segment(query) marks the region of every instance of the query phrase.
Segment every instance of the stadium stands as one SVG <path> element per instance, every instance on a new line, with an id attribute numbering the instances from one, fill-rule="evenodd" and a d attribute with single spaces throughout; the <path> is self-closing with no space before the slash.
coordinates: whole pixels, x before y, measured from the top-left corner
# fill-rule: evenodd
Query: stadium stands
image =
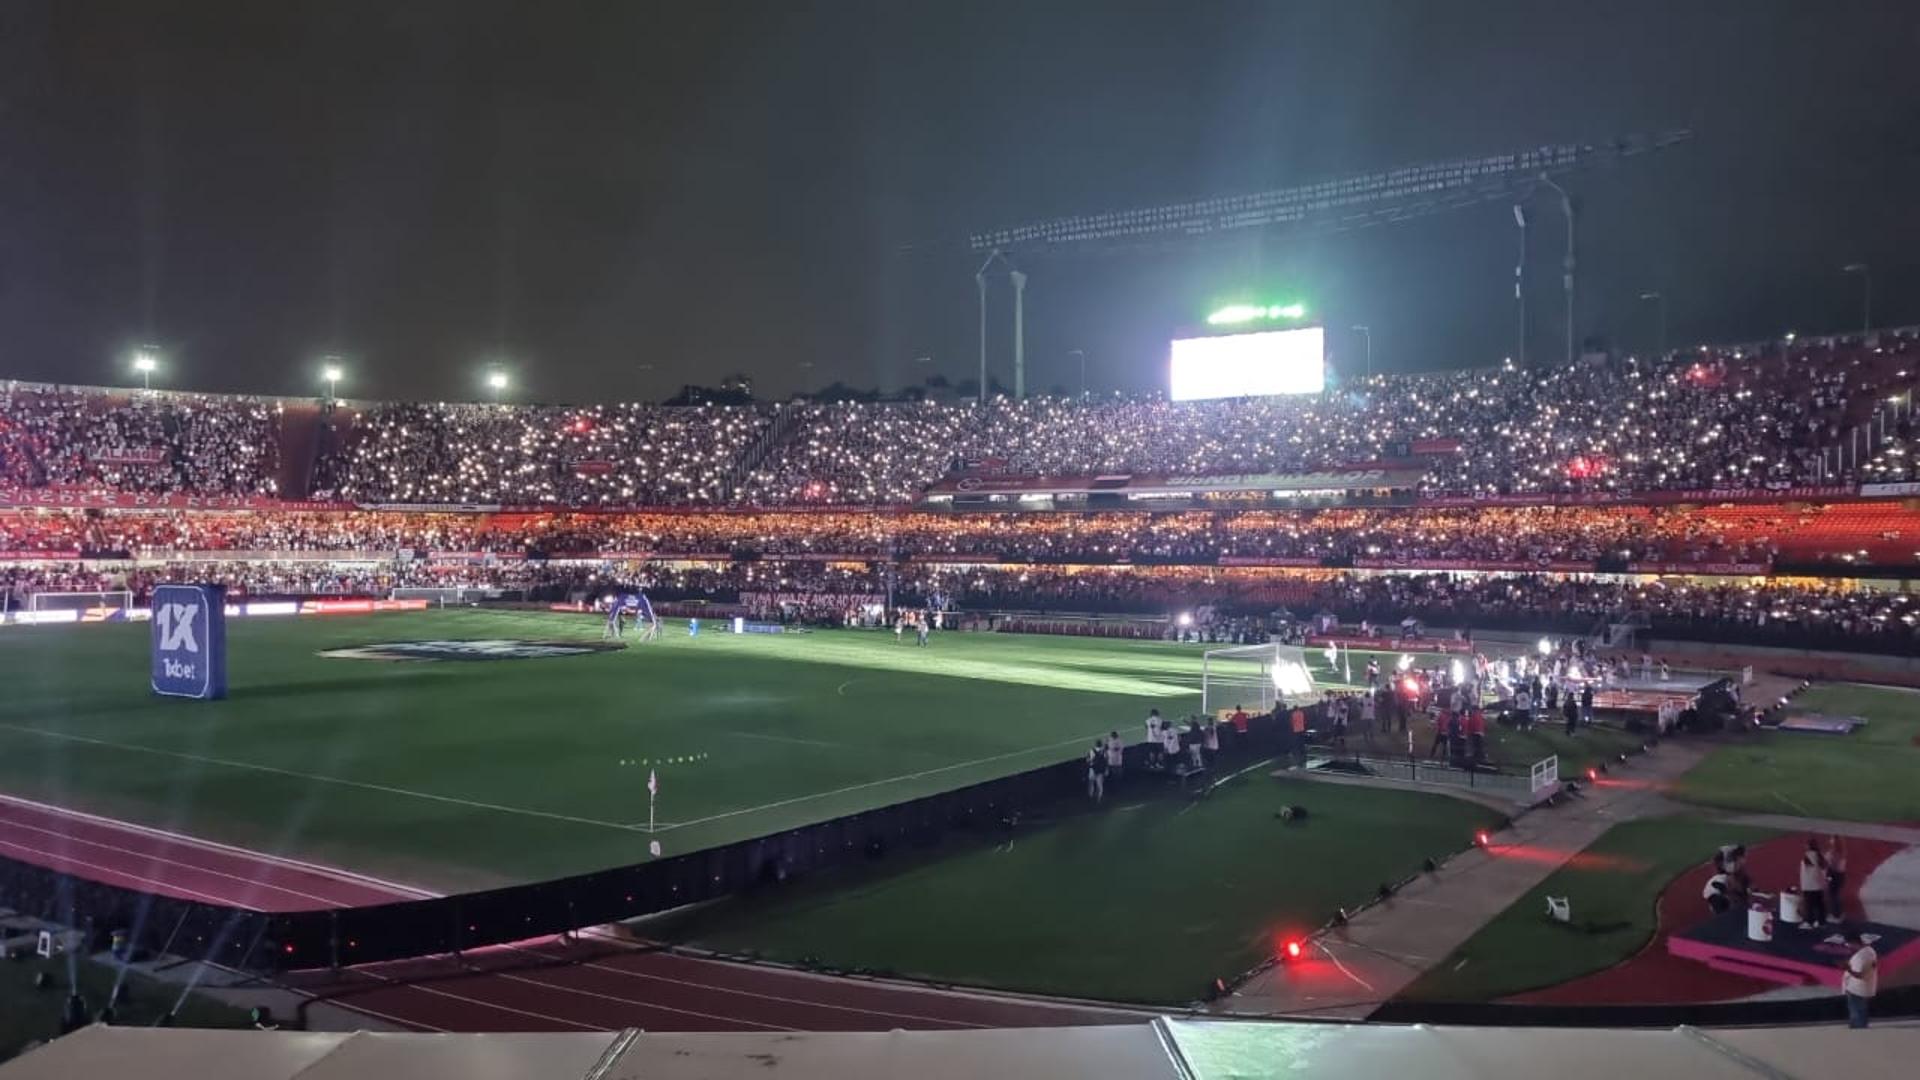
<path id="1" fill-rule="evenodd" d="M 935 481 L 963 469 L 1021 476 L 1293 474 L 1387 464 L 1414 471 L 1420 493 L 1471 496 L 1730 489 L 1909 477 L 1911 421 L 1893 422 L 1915 381 L 1916 335 L 1902 330 L 1859 339 L 1681 353 L 1661 360 L 1592 359 L 1569 369 L 1491 369 L 1369 377 L 1319 395 L 1185 403 L 1146 398 L 797 403 L 780 406 L 542 406 L 374 404 L 340 410 L 297 497 L 354 502 L 590 507 L 892 505 L 910 502 Z M 8 384 L 0 401 L 0 482 L 11 488 L 88 487 L 201 495 L 278 495 L 282 405 L 272 400 Z"/>
<path id="2" fill-rule="evenodd" d="M 1899 501 L 1911 471 L 1915 333 L 1701 350 L 1650 361 L 1595 359 L 1565 370 L 1490 369 L 1368 378 L 1321 395 L 1176 404 L 1153 398 L 860 402 L 698 407 L 367 404 L 330 411 L 293 451 L 289 404 L 269 399 L 6 384 L 0 391 L 0 544 L 8 604 L 40 590 L 134 589 L 180 576 L 223 581 L 245 595 L 380 593 L 403 587 L 488 586 L 544 598 L 583 595 L 614 575 L 647 580 L 662 597 L 734 602 L 795 617 L 842 618 L 853 596 L 947 597 L 965 608 L 1157 615 L 1207 605 L 1232 618 L 1320 608 L 1367 619 L 1411 611 L 1441 623 L 1558 622 L 1628 617 L 1770 637 L 1791 632 L 1912 651 L 1912 617 L 1897 596 L 1836 590 L 1853 575 L 1920 565 L 1920 510 Z M 1258 490 L 1172 508 L 1023 513 L 909 507 L 933 484 L 955 477 L 1254 477 L 1359 469 L 1398 476 L 1391 498 L 1319 494 L 1293 507 Z M 1814 574 L 1830 584 L 1751 583 L 1773 567 Z M 1655 575 L 1719 577 L 1721 584 L 1650 583 Z M 1639 573 L 1632 585 L 1586 575 Z"/>

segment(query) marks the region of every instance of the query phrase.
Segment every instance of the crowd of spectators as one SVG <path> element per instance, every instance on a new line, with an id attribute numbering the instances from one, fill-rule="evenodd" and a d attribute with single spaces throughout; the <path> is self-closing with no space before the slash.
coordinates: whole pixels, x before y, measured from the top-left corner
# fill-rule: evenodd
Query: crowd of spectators
<path id="1" fill-rule="evenodd" d="M 1721 583 L 1554 574 L 1412 574 L 1201 566 L 974 565 L 848 561 L 636 561 L 628 563 L 477 560 L 438 563 L 425 560 L 319 559 L 15 565 L 0 571 L 9 607 L 22 607 L 31 592 L 131 590 L 139 597 L 158 580 L 222 581 L 238 594 L 386 594 L 396 588 L 496 588 L 533 600 L 580 600 L 614 583 L 643 585 L 660 600 L 844 609 L 869 602 L 970 612 L 999 611 L 1136 615 L 1163 618 L 1203 610 L 1222 620 L 1275 617 L 1303 620 L 1328 613 L 1345 622 L 1391 626 L 1408 619 L 1440 627 L 1549 630 L 1585 634 L 1613 622 L 1647 626 L 1657 635 L 1804 647 L 1873 648 L 1902 653 L 1920 651 L 1920 604 L 1907 594 L 1789 581 L 1727 580 Z"/>
<path id="2" fill-rule="evenodd" d="M 314 496 L 360 502 L 596 505 L 701 505 L 722 502 L 740 459 L 769 423 L 768 412 L 754 407 L 700 406 L 673 408 L 628 404 L 567 408 L 526 406 L 393 404 L 374 406 L 358 415 L 343 444 L 322 455 L 316 464 Z"/>
<path id="3" fill-rule="evenodd" d="M 1423 494 L 1473 495 L 1726 488 L 1911 477 L 1911 405 L 1897 424 L 1880 415 L 1861 440 L 1853 432 L 1913 387 L 1917 340 L 1895 332 L 1862 342 L 1684 353 L 1657 359 L 1594 356 L 1567 367 L 1482 369 L 1359 378 L 1310 395 L 1177 403 L 1154 397 L 816 402 L 763 406 L 376 404 L 329 414 L 302 494 L 343 501 L 573 507 L 883 505 L 905 503 L 958 469 L 1025 476 L 1305 474 L 1367 465 L 1405 469 Z M 7 384 L 0 388 L 0 484 L 10 487 L 81 486 L 140 492 L 269 495 L 276 493 L 284 406 L 264 399 Z"/>
<path id="4" fill-rule="evenodd" d="M 233 551 L 280 553 L 357 551 L 368 554 L 475 552 L 585 557 L 640 554 L 997 561 L 1041 563 L 1192 563 L 1277 558 L 1335 565 L 1445 560 L 1507 565 L 1646 560 L 1682 563 L 1767 563 L 1782 546 L 1818 534 L 1825 517 L 1819 507 L 1748 505 L 1733 515 L 1673 507 L 1498 507 L 1058 513 L 807 512 L 637 513 L 526 512 L 21 510 L 0 513 L 0 551 L 152 554 Z M 1904 522 L 1920 538 L 1920 511 Z M 1852 551 L 1852 534 L 1834 540 Z"/>
<path id="5" fill-rule="evenodd" d="M 204 495 L 275 495 L 279 454 L 278 408 L 256 399 L 180 394 L 120 394 L 11 383 L 0 385 L 0 484 L 13 488 L 80 487 L 144 493 L 186 493 Z"/>
<path id="6" fill-rule="evenodd" d="M 902 502 L 966 462 L 1017 476 L 1080 476 L 1109 472 L 1180 476 L 1313 472 L 1361 464 L 1407 461 L 1415 444 L 1456 446 L 1412 461 L 1424 492 L 1466 494 L 1718 488 L 1812 482 L 1828 475 L 1820 454 L 1841 438 L 1848 405 L 1881 385 L 1841 364 L 1819 370 L 1713 353 L 1651 361 L 1592 359 L 1572 367 L 1520 372 L 1509 367 L 1430 374 L 1375 376 L 1321 395 L 1178 403 L 1155 399 L 997 399 L 984 403 L 841 403 L 800 406 L 793 430 L 749 476 L 741 497 L 759 506 Z M 1914 344 L 1902 337 L 1891 344 L 1904 352 Z"/>

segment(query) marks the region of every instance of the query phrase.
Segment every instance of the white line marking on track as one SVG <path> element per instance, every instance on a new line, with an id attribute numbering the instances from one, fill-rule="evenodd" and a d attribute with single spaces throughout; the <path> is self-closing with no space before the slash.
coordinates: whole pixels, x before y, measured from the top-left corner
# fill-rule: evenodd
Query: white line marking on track
<path id="1" fill-rule="evenodd" d="M 57 740 L 73 742 L 194 762 L 342 786 L 503 813 L 540 818 L 631 832 L 644 830 L 644 826 L 618 823 L 552 812 L 503 805 L 436 794 L 246 762 L 230 760 L 12 724 L 0 723 L 0 729 Z"/>
<path id="2" fill-rule="evenodd" d="M 65 841 L 71 845 L 93 848 L 128 856 L 149 866 L 160 864 L 184 868 L 199 873 L 240 883 L 258 889 L 282 893 L 313 901 L 328 907 L 345 907 L 352 906 L 342 901 L 305 892 L 301 890 L 169 858 L 97 841 L 83 839 L 69 834 L 16 821 L 3 822 L 10 828 L 39 833 Z"/>
<path id="3" fill-rule="evenodd" d="M 627 1005 L 641 1006 L 646 1008 L 775 1031 L 786 1031 L 790 1032 L 803 1030 L 782 1025 L 765 1023 L 734 1016 L 714 1014 L 644 1000 L 632 999 L 557 983 L 550 983 L 502 972 L 492 972 L 489 976 L 527 985 Z"/>
<path id="4" fill-rule="evenodd" d="M 973 1027 L 985 1027 L 989 1025 L 947 1018 L 836 1004 L 722 986 L 627 969 L 591 961 L 574 961 L 570 966 L 603 971 L 625 977 L 696 988 L 751 998 L 856 1014 Z M 567 962 L 565 958 L 533 949 L 523 948 L 519 950 L 549 960 Z"/>
<path id="5" fill-rule="evenodd" d="M 216 905 L 235 907 L 256 911 L 260 909 L 236 902 L 226 897 L 217 897 L 173 883 L 153 879 L 115 867 L 102 866 L 63 854 L 44 850 L 10 840 L 0 839 L 0 846 L 45 859 L 55 860 L 56 864 L 63 864 L 90 869 L 111 877 L 139 882 L 152 887 L 157 892 L 164 894 L 185 894 Z M 40 866 L 39 859 L 33 859 Z"/>
<path id="6" fill-rule="evenodd" d="M 421 1028 L 434 1033 L 451 1033 L 451 1029 L 444 1028 L 418 1020 L 410 1020 L 358 1004 L 351 1004 L 339 999 L 309 999 L 316 1003 L 384 1020 L 404 1028 Z"/>
<path id="7" fill-rule="evenodd" d="M 1097 732 L 1043 745 L 882 779 L 864 782 L 827 791 L 807 794 L 752 807 L 742 808 L 657 828 L 663 832 L 781 808 L 806 802 L 918 779 L 1078 744 L 1089 744 L 1091 740 L 1104 736 L 1106 731 Z M 645 830 L 642 823 L 626 827 Z"/>
<path id="8" fill-rule="evenodd" d="M 589 1031 L 604 1031 L 611 1030 L 599 1026 L 467 996 L 415 983 L 403 983 L 393 982 L 389 988 L 414 991 L 480 1006 L 484 1008 L 516 1014 Z M 333 1002 L 337 999 L 325 999 Z"/>
<path id="9" fill-rule="evenodd" d="M 13 803 L 33 810 L 169 841 L 184 846 L 189 846 L 347 881 L 390 891 L 403 897 L 422 898 L 437 898 L 440 894 L 425 889 L 340 868 L 254 850 L 177 832 L 40 802 L 19 796 L 0 793 L 0 803 Z"/>

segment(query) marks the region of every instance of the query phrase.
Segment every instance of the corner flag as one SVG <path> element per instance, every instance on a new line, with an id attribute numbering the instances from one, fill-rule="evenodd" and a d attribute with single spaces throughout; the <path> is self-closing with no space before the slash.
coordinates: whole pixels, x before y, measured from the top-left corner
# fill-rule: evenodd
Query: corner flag
<path id="1" fill-rule="evenodd" d="M 657 795 L 658 785 L 656 771 L 650 770 L 647 786 L 650 796 Z"/>

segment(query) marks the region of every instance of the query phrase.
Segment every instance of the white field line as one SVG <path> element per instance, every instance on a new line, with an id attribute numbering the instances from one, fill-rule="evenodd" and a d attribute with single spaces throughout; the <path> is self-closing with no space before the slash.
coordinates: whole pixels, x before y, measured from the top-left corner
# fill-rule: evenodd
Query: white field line
<path id="1" fill-rule="evenodd" d="M 663 832 L 776 809 L 811 801 L 918 779 L 1078 744 L 1090 745 L 1092 740 L 1102 737 L 1109 732 L 1097 732 L 1043 745 L 882 779 L 864 782 L 826 791 L 807 794 L 752 807 L 743 808 L 681 822 L 657 826 L 656 831 Z M 644 831 L 645 823 L 639 823 L 636 827 Z"/>
<path id="2" fill-rule="evenodd" d="M 341 786 L 497 812 L 625 831 L 644 831 L 644 825 L 629 825 L 577 816 L 466 799 L 246 762 L 230 760 L 12 724 L 0 723 L 0 729 L 52 739 L 142 753 L 193 762 Z"/>

